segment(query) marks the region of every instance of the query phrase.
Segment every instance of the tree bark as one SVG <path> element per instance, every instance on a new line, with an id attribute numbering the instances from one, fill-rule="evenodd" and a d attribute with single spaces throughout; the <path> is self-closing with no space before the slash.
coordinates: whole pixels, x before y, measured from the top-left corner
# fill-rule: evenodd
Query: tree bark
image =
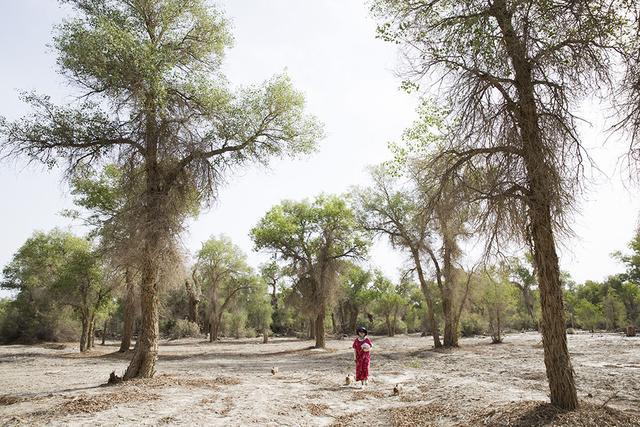
<path id="1" fill-rule="evenodd" d="M 559 272 L 559 267 L 551 225 L 550 209 L 546 209 L 546 213 L 535 210 L 530 213 L 534 246 L 534 257 L 536 261 L 539 281 L 542 313 L 542 327 L 544 358 L 551 395 L 551 403 L 564 409 L 575 409 L 578 405 L 572 367 L 567 345 L 562 292 Z"/>
<path id="2" fill-rule="evenodd" d="M 323 308 L 318 314 L 315 321 L 315 348 L 325 348 L 325 329 L 324 322 L 325 312 Z"/>
<path id="3" fill-rule="evenodd" d="M 195 287 L 197 283 L 192 284 L 186 279 L 185 285 L 189 301 L 188 302 L 188 321 L 198 324 L 198 308 L 199 300 L 197 291 Z"/>
<path id="4" fill-rule="evenodd" d="M 315 321 L 312 317 L 309 321 L 309 339 L 315 339 L 316 337 L 316 330 Z"/>
<path id="5" fill-rule="evenodd" d="M 87 338 L 87 349 L 89 350 L 93 348 L 94 348 L 95 328 L 95 313 L 93 313 L 90 318 L 89 323 L 89 328 Z"/>
<path id="6" fill-rule="evenodd" d="M 337 334 L 338 331 L 337 326 L 335 319 L 335 316 L 333 310 L 331 313 L 332 331 L 333 334 Z"/>
<path id="7" fill-rule="evenodd" d="M 546 160 L 540 133 L 537 108 L 534 93 L 532 66 L 529 62 L 526 49 L 513 27 L 510 13 L 504 0 L 495 0 L 490 10 L 500 27 L 507 52 L 513 65 L 515 76 L 515 87 L 518 93 L 518 120 L 523 146 L 523 156 L 529 182 L 528 209 L 530 234 L 541 297 L 543 346 L 546 371 L 549 382 L 551 403 L 563 409 L 572 410 L 579 406 L 567 344 L 559 266 L 554 237 L 550 203 L 547 193 L 553 175 Z"/>
<path id="8" fill-rule="evenodd" d="M 394 335 L 391 323 L 390 317 L 388 316 L 389 315 L 385 316 L 385 321 L 387 328 L 387 332 L 389 337 L 393 337 Z"/>
<path id="9" fill-rule="evenodd" d="M 89 324 L 88 319 L 86 315 L 83 315 L 81 320 L 82 328 L 80 340 L 80 352 L 85 352 L 87 349 L 88 332 L 89 328 Z"/>
<path id="10" fill-rule="evenodd" d="M 136 300 L 135 283 L 133 279 L 133 275 L 130 269 L 126 267 L 125 272 L 125 278 L 126 290 L 125 303 L 123 317 L 123 330 L 119 352 L 126 352 L 130 349 L 136 318 Z"/>
<path id="11" fill-rule="evenodd" d="M 442 257 L 443 255 L 442 274 L 444 277 L 444 283 L 438 282 L 442 298 L 442 303 L 444 327 L 444 334 L 443 339 L 444 347 L 458 347 L 457 332 L 455 327 L 454 298 L 455 281 L 452 254 L 455 249 L 455 242 L 451 236 L 451 231 L 447 222 L 447 215 L 443 215 L 440 211 L 437 216 L 441 231 L 443 240 L 443 246 Z"/>
<path id="12" fill-rule="evenodd" d="M 218 340 L 219 336 L 219 330 L 220 322 L 216 315 L 212 315 L 210 319 L 209 326 L 209 341 L 212 342 Z"/>
<path id="13" fill-rule="evenodd" d="M 432 295 L 428 288 L 428 286 L 424 274 L 418 251 L 412 249 L 412 254 L 418 275 L 421 289 L 426 301 L 427 307 L 427 315 L 431 328 L 431 332 L 435 348 L 439 348 L 443 345 L 440 340 L 438 326 L 435 317 Z"/>
<path id="14" fill-rule="evenodd" d="M 358 308 L 354 306 L 355 307 L 351 307 L 349 321 L 349 332 L 347 333 L 354 334 L 357 326 L 357 320 L 359 313 L 359 312 Z"/>
<path id="15" fill-rule="evenodd" d="M 155 365 L 158 355 L 158 338 L 159 334 L 158 319 L 158 308 L 159 302 L 157 293 L 159 268 L 153 258 L 147 258 L 142 272 L 141 287 L 141 319 L 140 330 L 134 355 L 124 375 L 124 379 L 139 378 L 151 378 L 155 373 Z"/>
<path id="16" fill-rule="evenodd" d="M 103 346 L 105 345 L 107 330 L 110 318 L 106 318 L 104 322 L 101 339 L 101 345 Z"/>

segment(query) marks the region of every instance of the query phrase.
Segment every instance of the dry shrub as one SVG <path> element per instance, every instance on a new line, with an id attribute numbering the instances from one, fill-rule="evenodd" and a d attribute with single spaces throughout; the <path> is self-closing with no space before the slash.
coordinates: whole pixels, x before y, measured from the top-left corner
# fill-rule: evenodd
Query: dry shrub
<path id="1" fill-rule="evenodd" d="M 169 331 L 169 337 L 172 339 L 189 338 L 194 337 L 198 337 L 203 336 L 197 323 L 191 322 L 185 319 L 178 319 L 173 325 Z"/>
<path id="2" fill-rule="evenodd" d="M 209 378 L 195 377 L 191 378 L 177 377 L 164 374 L 166 375 L 159 375 L 153 378 L 133 379 L 125 382 L 123 386 L 132 385 L 138 385 L 143 387 L 156 388 L 162 388 L 175 386 L 189 388 L 216 388 L 221 385 L 237 385 L 241 383 L 240 379 L 233 377 L 225 377 L 221 376 L 214 378 Z"/>
<path id="3" fill-rule="evenodd" d="M 524 401 L 511 404 L 485 411 L 478 414 L 470 420 L 470 424 L 475 424 L 496 427 L 508 426 L 515 427 L 569 426 L 576 427 L 634 427 L 640 425 L 640 416 L 632 414 L 608 407 L 595 405 L 582 402 L 576 411 L 564 411 L 546 402 L 532 401 Z"/>
<path id="4" fill-rule="evenodd" d="M 0 406 L 6 406 L 15 404 L 23 401 L 26 400 L 22 398 L 17 396 L 9 395 L 0 395 Z"/>
<path id="5" fill-rule="evenodd" d="M 331 427 L 347 427 L 352 426 L 356 424 L 356 420 L 359 420 L 362 425 L 362 415 L 358 413 L 353 414 L 349 414 L 337 417 L 335 419 Z M 373 414 L 368 414 L 369 417 Z"/>
<path id="6" fill-rule="evenodd" d="M 322 404 L 317 404 L 311 403 L 306 405 L 307 410 L 311 415 L 316 416 L 323 416 L 329 408 L 328 405 Z"/>
<path id="7" fill-rule="evenodd" d="M 388 414 L 392 425 L 395 427 L 422 426 L 426 427 L 435 426 L 440 426 L 448 424 L 457 417 L 455 415 L 459 410 L 459 406 L 455 405 L 451 406 L 442 404 L 430 404 L 419 406 L 406 406 L 385 410 L 384 412 Z M 449 422 L 445 423 L 446 418 Z"/>
<path id="8" fill-rule="evenodd" d="M 205 398 L 204 398 L 200 401 L 200 405 L 210 405 L 218 401 L 219 399 L 219 395 L 215 394 L 214 394 L 209 397 Z"/>
<path id="9" fill-rule="evenodd" d="M 42 345 L 43 348 L 48 349 L 59 350 L 63 350 L 67 348 L 68 347 L 64 344 L 50 343 L 46 343 Z"/>
<path id="10" fill-rule="evenodd" d="M 380 391 L 368 390 L 361 390 L 363 391 L 354 392 L 352 395 L 351 400 L 353 401 L 364 400 L 369 398 L 373 398 L 378 399 L 383 398 L 390 395 L 384 393 Z"/>
<path id="11" fill-rule="evenodd" d="M 65 402 L 53 411 L 57 414 L 64 415 L 83 413 L 94 413 L 103 411 L 111 408 L 118 404 L 127 403 L 135 401 L 147 401 L 156 400 L 160 398 L 158 394 L 151 393 L 137 389 L 124 389 L 117 392 L 95 395 L 88 395 L 84 394 L 77 396 L 70 400 Z"/>

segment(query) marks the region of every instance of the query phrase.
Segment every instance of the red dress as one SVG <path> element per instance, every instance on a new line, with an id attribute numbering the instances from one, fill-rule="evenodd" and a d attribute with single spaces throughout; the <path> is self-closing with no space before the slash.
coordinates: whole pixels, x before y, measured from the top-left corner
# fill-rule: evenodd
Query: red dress
<path id="1" fill-rule="evenodd" d="M 362 341 L 358 338 L 355 339 L 352 346 L 356 352 L 356 381 L 368 380 L 369 367 L 370 363 L 370 352 L 364 352 L 361 347 L 365 342 L 372 348 L 372 343 L 367 336 Z"/>

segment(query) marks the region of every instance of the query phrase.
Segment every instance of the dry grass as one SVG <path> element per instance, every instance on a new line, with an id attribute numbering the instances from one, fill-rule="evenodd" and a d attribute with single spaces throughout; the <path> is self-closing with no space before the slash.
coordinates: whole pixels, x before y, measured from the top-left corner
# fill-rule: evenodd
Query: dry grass
<path id="1" fill-rule="evenodd" d="M 71 399 L 63 403 L 58 407 L 50 411 L 58 415 L 68 415 L 81 413 L 85 413 L 89 414 L 103 411 L 111 408 L 117 405 L 137 401 L 150 401 L 160 399 L 159 395 L 138 389 L 123 389 L 117 392 L 108 393 L 96 395 L 90 395 L 82 394 Z"/>
<path id="2" fill-rule="evenodd" d="M 493 427 L 541 427 L 545 426 L 562 427 L 566 426 L 579 427 L 635 427 L 640 426 L 640 416 L 618 410 L 605 406 L 582 402 L 578 410 L 568 412 L 557 408 L 548 403 L 532 401 L 519 402 L 482 412 L 474 417 L 471 423 Z"/>
<path id="3" fill-rule="evenodd" d="M 308 412 L 312 415 L 317 416 L 324 416 L 329 408 L 329 406 L 325 404 L 317 404 L 311 403 L 306 405 L 306 408 Z"/>
<path id="4" fill-rule="evenodd" d="M 238 378 L 232 377 L 227 377 L 219 376 L 214 378 L 196 377 L 178 377 L 170 375 L 159 375 L 152 378 L 135 379 L 121 383 L 122 386 L 126 387 L 130 385 L 151 388 L 164 388 L 177 386 L 187 388 L 217 388 L 221 385 L 237 385 L 242 383 Z"/>
<path id="5" fill-rule="evenodd" d="M 15 404 L 23 401 L 26 399 L 17 396 L 11 395 L 0 395 L 0 406 L 6 406 Z"/>
<path id="6" fill-rule="evenodd" d="M 433 404 L 417 406 L 406 406 L 390 409 L 385 411 L 389 416 L 391 423 L 394 427 L 417 426 L 422 426 L 426 427 L 435 426 L 442 426 L 446 420 L 450 422 L 455 420 L 455 414 L 460 410 L 454 405 L 437 404 Z"/>
<path id="7" fill-rule="evenodd" d="M 350 400 L 354 401 L 363 400 L 371 398 L 378 399 L 390 396 L 390 394 L 386 394 L 380 391 L 372 390 L 362 390 L 353 393 Z"/>

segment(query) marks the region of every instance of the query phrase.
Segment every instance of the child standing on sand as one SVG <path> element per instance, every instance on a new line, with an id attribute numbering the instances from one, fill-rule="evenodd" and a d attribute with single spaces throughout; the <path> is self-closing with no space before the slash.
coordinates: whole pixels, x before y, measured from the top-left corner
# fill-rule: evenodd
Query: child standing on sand
<path id="1" fill-rule="evenodd" d="M 354 350 L 354 360 L 356 364 L 356 381 L 361 381 L 362 386 L 366 385 L 368 379 L 370 360 L 370 350 L 372 346 L 372 342 L 367 336 L 367 329 L 360 325 L 356 330 L 358 336 L 354 341 L 352 346 Z"/>

